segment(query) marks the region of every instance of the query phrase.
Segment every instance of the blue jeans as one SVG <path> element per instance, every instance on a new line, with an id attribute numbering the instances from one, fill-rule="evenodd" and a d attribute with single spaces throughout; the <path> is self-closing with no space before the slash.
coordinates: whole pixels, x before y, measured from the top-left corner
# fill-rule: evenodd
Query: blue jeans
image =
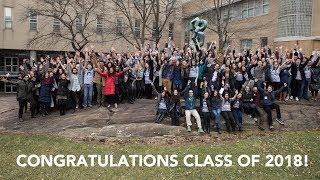
<path id="1" fill-rule="evenodd" d="M 242 117 L 242 111 L 239 109 L 232 109 L 232 111 L 236 124 L 239 128 L 242 128 L 242 122 L 243 124 Z"/>
<path id="2" fill-rule="evenodd" d="M 221 109 L 214 109 L 212 110 L 214 117 L 214 119 L 216 126 L 217 129 L 221 129 Z"/>
<path id="3" fill-rule="evenodd" d="M 299 95 L 300 99 L 302 96 L 302 98 L 307 99 L 309 98 L 308 94 L 309 86 L 311 81 L 310 77 L 309 79 L 304 79 L 302 82 L 302 84 Z"/>
<path id="4" fill-rule="evenodd" d="M 84 97 L 83 106 L 91 106 L 92 104 L 93 87 L 93 84 L 84 84 Z"/>

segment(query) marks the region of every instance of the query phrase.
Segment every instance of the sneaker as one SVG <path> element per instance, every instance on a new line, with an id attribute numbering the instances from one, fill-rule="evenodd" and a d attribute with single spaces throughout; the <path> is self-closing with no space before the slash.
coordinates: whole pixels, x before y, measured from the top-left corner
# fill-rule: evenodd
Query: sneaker
<path id="1" fill-rule="evenodd" d="M 281 125 L 284 125 L 284 122 L 280 119 L 276 118 L 275 120 Z"/>
<path id="2" fill-rule="evenodd" d="M 203 129 L 201 128 L 199 128 L 198 131 L 198 133 L 204 133 Z"/>
<path id="3" fill-rule="evenodd" d="M 187 131 L 190 132 L 191 132 L 191 127 L 189 126 L 187 126 Z"/>
<path id="4" fill-rule="evenodd" d="M 290 100 L 294 99 L 293 98 L 293 96 L 290 96 Z"/>
<path id="5" fill-rule="evenodd" d="M 257 123 L 258 121 L 258 119 L 256 118 L 254 118 L 254 122 Z"/>
<path id="6" fill-rule="evenodd" d="M 271 125 L 270 127 L 269 125 L 269 129 L 272 130 L 275 128 Z"/>
<path id="7" fill-rule="evenodd" d="M 299 101 L 299 98 L 297 97 L 294 99 L 297 101 Z"/>

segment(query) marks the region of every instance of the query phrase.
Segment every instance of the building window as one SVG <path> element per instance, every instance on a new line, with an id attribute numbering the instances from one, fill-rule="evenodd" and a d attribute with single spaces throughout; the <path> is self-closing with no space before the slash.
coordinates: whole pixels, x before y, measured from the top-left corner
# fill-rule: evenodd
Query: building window
<path id="1" fill-rule="evenodd" d="M 281 37 L 286 37 L 295 36 L 306 37 L 311 36 L 312 13 L 312 0 L 281 0 L 279 6 L 282 8 L 279 8 L 278 31 L 278 36 Z"/>
<path id="2" fill-rule="evenodd" d="M 80 15 L 78 15 L 76 19 L 76 29 L 77 31 L 81 31 L 82 29 L 82 16 Z"/>
<path id="3" fill-rule="evenodd" d="M 19 63 L 18 62 L 18 58 L 16 57 L 6 57 L 5 56 L 4 61 L 1 61 L 0 66 L 0 72 L 7 73 L 17 73 L 19 71 L 18 67 Z"/>
<path id="4" fill-rule="evenodd" d="M 53 32 L 60 32 L 61 24 L 59 19 L 55 18 L 53 20 Z"/>
<path id="5" fill-rule="evenodd" d="M 263 0 L 262 9 L 262 13 L 264 14 L 268 14 L 269 12 L 269 0 Z"/>
<path id="6" fill-rule="evenodd" d="M 140 38 L 140 27 L 141 21 L 137 19 L 135 20 L 134 35 L 136 38 Z"/>
<path id="7" fill-rule="evenodd" d="M 5 72 L 5 61 L 1 60 L 0 63 L 0 72 L 3 73 Z"/>
<path id="8" fill-rule="evenodd" d="M 12 13 L 12 8 L 8 7 L 5 7 L 4 10 L 4 21 L 5 19 L 4 23 L 5 23 L 4 25 L 5 29 L 12 29 L 13 20 Z"/>
<path id="9" fill-rule="evenodd" d="M 32 10 L 29 14 L 29 30 L 32 31 L 37 31 L 37 20 L 38 22 L 37 14 L 33 11 Z"/>
<path id="10" fill-rule="evenodd" d="M 123 34 L 123 25 L 122 18 L 117 18 L 116 23 L 116 35 L 118 36 L 122 36 Z"/>
<path id="11" fill-rule="evenodd" d="M 173 37 L 174 23 L 169 23 L 169 37 L 173 38 Z"/>
<path id="12" fill-rule="evenodd" d="M 96 29 L 98 33 L 102 33 L 103 29 L 103 17 L 101 15 L 97 15 L 96 25 Z"/>
<path id="13" fill-rule="evenodd" d="M 261 47 L 264 47 L 268 45 L 268 37 L 261 37 L 260 39 L 261 43 Z"/>
<path id="14" fill-rule="evenodd" d="M 255 1 L 248 1 L 250 2 L 246 2 L 242 4 L 242 18 L 254 17 L 252 16 L 254 16 L 254 12 L 255 8 L 254 10 L 255 5 Z"/>
<path id="15" fill-rule="evenodd" d="M 252 47 L 252 39 L 244 39 L 240 41 L 241 48 L 240 46 L 241 50 L 241 51 L 248 50 L 250 50 Z"/>

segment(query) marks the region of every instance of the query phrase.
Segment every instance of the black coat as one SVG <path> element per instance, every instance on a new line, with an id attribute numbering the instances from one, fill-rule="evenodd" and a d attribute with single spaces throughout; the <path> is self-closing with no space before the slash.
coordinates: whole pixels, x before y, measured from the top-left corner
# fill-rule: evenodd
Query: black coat
<path id="1" fill-rule="evenodd" d="M 20 99 L 27 99 L 28 89 L 28 82 L 27 82 L 23 80 L 19 80 L 16 82 L 11 82 L 16 85 L 17 91 L 17 97 L 18 101 Z"/>
<path id="2" fill-rule="evenodd" d="M 302 81 L 305 77 L 304 69 L 307 64 L 308 61 L 306 62 L 304 64 L 300 64 L 298 67 L 295 63 L 292 63 L 291 68 L 292 79 L 294 80 L 296 78 L 298 70 L 299 71 L 300 71 Z"/>
<path id="3" fill-rule="evenodd" d="M 212 103 L 208 97 L 206 100 L 206 101 L 209 112 L 213 112 L 212 111 L 213 108 Z M 201 98 L 200 101 L 200 110 L 199 108 L 200 112 L 202 112 L 203 104 L 203 98 Z"/>
<path id="4" fill-rule="evenodd" d="M 63 96 L 67 96 L 69 92 L 68 86 L 70 82 L 69 80 L 65 79 L 60 79 L 58 83 L 58 88 L 57 95 Z"/>

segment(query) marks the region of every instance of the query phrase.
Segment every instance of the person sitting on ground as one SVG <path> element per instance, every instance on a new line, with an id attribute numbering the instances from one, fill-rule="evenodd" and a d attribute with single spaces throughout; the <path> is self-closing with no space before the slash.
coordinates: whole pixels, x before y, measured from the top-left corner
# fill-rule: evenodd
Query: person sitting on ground
<path id="1" fill-rule="evenodd" d="M 182 94 L 185 100 L 185 111 L 187 127 L 187 131 L 190 132 L 191 132 L 191 126 L 192 124 L 191 119 L 191 115 L 195 117 L 197 124 L 199 133 L 203 133 L 204 132 L 202 128 L 200 115 L 199 114 L 196 109 L 197 86 L 195 86 L 194 90 L 190 89 L 190 86 L 191 82 L 189 79 L 187 86 L 182 92 L 181 94 Z"/>
<path id="2" fill-rule="evenodd" d="M 277 116 L 276 120 L 279 124 L 284 125 L 284 123 L 281 119 L 281 114 L 279 105 L 275 103 L 275 101 L 277 94 L 278 94 L 283 91 L 283 90 L 287 85 L 285 82 L 284 86 L 279 89 L 275 91 L 274 91 L 272 86 L 270 84 L 267 88 L 267 90 L 265 90 L 262 88 L 262 84 L 261 82 L 258 86 L 259 91 L 262 92 L 263 106 L 264 111 L 267 113 L 267 114 L 269 129 L 272 130 L 274 129 L 273 125 L 272 114 L 272 109 L 276 109 Z M 266 87 L 266 83 L 264 83 L 265 88 Z"/>
<path id="3" fill-rule="evenodd" d="M 158 123 L 160 123 L 165 117 L 169 111 L 170 105 L 170 100 L 169 93 L 168 93 L 166 88 L 164 88 L 164 90 L 158 96 L 158 101 L 156 106 L 157 110 L 155 118 L 155 122 Z"/>

